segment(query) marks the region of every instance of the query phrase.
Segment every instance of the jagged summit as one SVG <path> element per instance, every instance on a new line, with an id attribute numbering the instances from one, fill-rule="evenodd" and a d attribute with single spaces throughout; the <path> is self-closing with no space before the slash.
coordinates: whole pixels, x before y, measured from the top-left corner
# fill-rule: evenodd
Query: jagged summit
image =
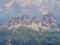
<path id="1" fill-rule="evenodd" d="M 37 17 L 31 17 L 31 19 L 29 15 L 17 16 L 15 16 L 4 24 L 2 27 L 7 27 L 9 29 L 21 27 L 21 26 L 24 27 L 30 28 L 35 30 L 39 30 L 40 28 L 44 30 L 48 30 L 51 29 L 49 30 L 58 29 L 58 27 L 57 22 L 55 16 L 51 13 L 49 13 L 43 16 L 41 21 L 36 18 Z"/>
<path id="2" fill-rule="evenodd" d="M 49 14 L 44 15 L 42 19 L 42 26 L 48 29 L 52 29 L 50 30 L 54 29 L 58 29 L 58 27 L 57 23 L 56 18 L 52 13 L 47 13 Z"/>

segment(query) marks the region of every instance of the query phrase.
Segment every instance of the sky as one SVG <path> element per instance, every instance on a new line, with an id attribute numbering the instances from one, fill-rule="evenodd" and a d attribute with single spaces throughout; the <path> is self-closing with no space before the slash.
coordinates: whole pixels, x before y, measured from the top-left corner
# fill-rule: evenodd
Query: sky
<path id="1" fill-rule="evenodd" d="M 7 19 L 9 18 L 16 15 L 21 15 L 28 14 L 32 16 L 38 16 L 36 17 L 42 16 L 50 12 L 52 12 L 57 18 L 59 22 L 60 16 L 60 0 L 0 0 L 0 23 L 5 22 L 5 20 L 9 20 Z"/>

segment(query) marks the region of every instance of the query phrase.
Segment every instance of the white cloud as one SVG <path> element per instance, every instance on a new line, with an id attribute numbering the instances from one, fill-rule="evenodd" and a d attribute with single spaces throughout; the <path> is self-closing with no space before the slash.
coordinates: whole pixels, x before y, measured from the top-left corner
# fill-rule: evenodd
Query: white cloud
<path id="1" fill-rule="evenodd" d="M 45 0 L 47 2 L 50 0 Z"/>
<path id="2" fill-rule="evenodd" d="M 5 10 L 1 8 L 0 7 L 0 12 L 6 13 L 6 14 L 10 13 L 14 13 L 16 11 L 12 10 Z"/>
<path id="3" fill-rule="evenodd" d="M 45 14 L 49 12 L 51 9 L 52 11 L 52 9 L 55 5 L 55 4 L 59 6 L 60 6 L 60 1 L 54 0 L 9 0 L 11 1 L 4 4 L 6 8 L 8 11 L 9 13 L 9 11 L 13 12 L 13 9 L 10 9 L 13 7 L 13 3 L 16 2 L 20 7 L 23 12 L 28 12 L 26 11 L 30 8 L 27 7 L 35 6 L 33 7 L 37 7 L 37 9 L 40 13 Z M 1 1 L 2 0 L 0 0 L 0 1 Z"/>
<path id="4" fill-rule="evenodd" d="M 27 12 L 29 6 L 30 7 L 32 4 L 33 0 L 14 0 L 14 2 L 16 2 L 19 6 L 21 9 L 23 13 L 27 13 L 28 11 Z"/>
<path id="5" fill-rule="evenodd" d="M 4 11 L 1 7 L 0 10 L 0 12 L 3 12 Z"/>
<path id="6" fill-rule="evenodd" d="M 56 4 L 57 5 L 60 7 L 60 1 L 57 1 Z"/>
<path id="7" fill-rule="evenodd" d="M 49 11 L 47 10 L 43 10 L 40 12 L 44 15 L 49 13 Z"/>
<path id="8" fill-rule="evenodd" d="M 43 1 L 44 0 L 36 0 L 32 2 L 32 4 L 38 7 L 40 7 L 40 6 Z"/>
<path id="9" fill-rule="evenodd" d="M 24 8 L 27 6 L 30 6 L 32 2 L 32 0 L 16 0 L 16 3 L 20 6 Z"/>
<path id="10" fill-rule="evenodd" d="M 1 3 L 2 0 L 0 0 Z"/>
<path id="11" fill-rule="evenodd" d="M 32 5 L 38 8 L 36 9 L 41 12 L 41 11 L 46 13 L 45 11 L 45 8 L 47 9 L 47 8 L 51 8 L 46 5 L 44 5 L 44 3 L 48 3 L 49 0 L 16 0 L 17 3 L 18 3 L 18 5 L 20 5 L 22 8 L 23 11 L 26 11 L 29 6 L 32 6 Z M 43 10 L 40 9 L 43 8 Z M 55 4 L 53 3 L 53 4 Z M 44 10 L 44 11 L 43 10 Z"/>
<path id="12" fill-rule="evenodd" d="M 9 2 L 4 5 L 7 9 L 10 9 L 12 7 L 13 1 Z"/>

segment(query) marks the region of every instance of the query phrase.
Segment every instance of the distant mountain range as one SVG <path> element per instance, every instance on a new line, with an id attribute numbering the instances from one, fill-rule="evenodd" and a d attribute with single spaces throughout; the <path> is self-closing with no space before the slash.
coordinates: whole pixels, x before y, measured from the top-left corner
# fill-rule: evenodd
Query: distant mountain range
<path id="1" fill-rule="evenodd" d="M 49 30 L 59 30 L 59 28 L 57 24 L 56 17 L 51 13 L 47 13 L 49 14 L 44 15 L 41 20 L 40 20 L 35 17 L 31 17 L 33 18 L 29 17 L 29 15 L 17 16 L 15 16 L 2 25 L 0 27 L 1 28 L 13 29 L 14 28 L 25 27 L 33 29 L 37 31 L 40 29 Z"/>

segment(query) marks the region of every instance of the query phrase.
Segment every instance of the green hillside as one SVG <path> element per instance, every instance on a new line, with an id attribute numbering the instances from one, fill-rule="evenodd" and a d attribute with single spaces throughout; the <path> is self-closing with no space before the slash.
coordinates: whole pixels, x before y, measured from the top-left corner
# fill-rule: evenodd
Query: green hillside
<path id="1" fill-rule="evenodd" d="M 18 40 L 16 41 L 20 40 L 18 41 L 22 42 L 27 45 L 35 45 L 36 42 L 36 45 L 39 44 L 44 44 L 42 45 L 47 44 L 51 44 L 55 45 L 56 44 L 60 44 L 60 30 L 59 32 L 55 31 L 50 32 L 52 31 L 41 31 L 41 30 L 38 32 L 33 30 L 29 28 L 20 28 L 22 27 L 18 28 L 14 33 L 13 30 L 6 30 L 8 29 L 2 30 L 0 32 L 0 42 L 6 40 Z"/>

